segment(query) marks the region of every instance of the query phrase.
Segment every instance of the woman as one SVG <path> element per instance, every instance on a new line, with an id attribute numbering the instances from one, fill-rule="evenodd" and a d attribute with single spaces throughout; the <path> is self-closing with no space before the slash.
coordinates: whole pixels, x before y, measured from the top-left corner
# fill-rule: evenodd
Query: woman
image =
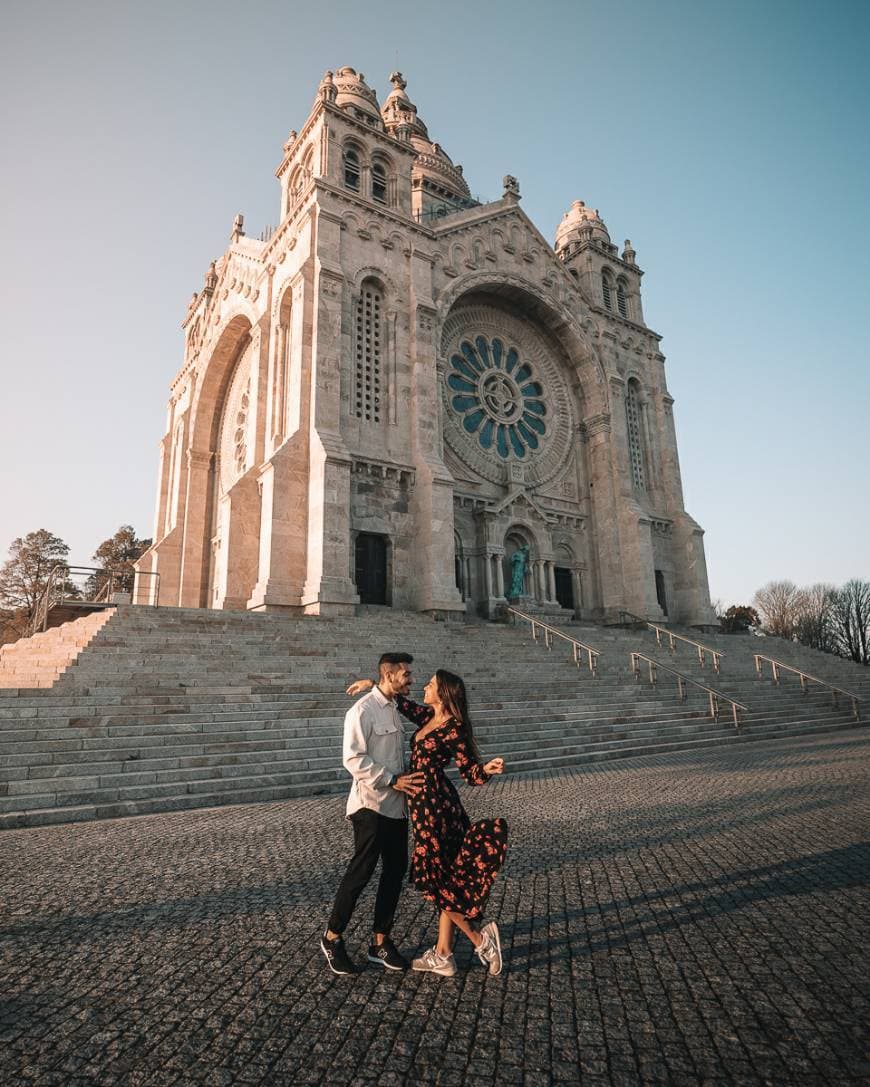
<path id="1" fill-rule="evenodd" d="M 409 800 L 414 840 L 410 878 L 422 895 L 440 908 L 438 942 L 412 963 L 412 969 L 452 977 L 457 971 L 453 950 L 455 927 L 464 933 L 473 944 L 480 959 L 493 975 L 501 973 L 502 961 L 499 931 L 494 921 L 476 928 L 493 882 L 505 859 L 508 826 L 503 818 L 471 822 L 452 783 L 445 777 L 445 769 L 453 760 L 467 784 L 482 785 L 505 769 L 502 757 L 481 764 L 468 714 L 465 685 L 461 677 L 439 669 L 424 688 L 424 706 L 397 694 L 395 707 L 417 727 L 412 740 L 410 771 L 425 774 L 423 789 Z M 352 684 L 347 693 L 359 694 L 373 685 L 368 679 Z"/>

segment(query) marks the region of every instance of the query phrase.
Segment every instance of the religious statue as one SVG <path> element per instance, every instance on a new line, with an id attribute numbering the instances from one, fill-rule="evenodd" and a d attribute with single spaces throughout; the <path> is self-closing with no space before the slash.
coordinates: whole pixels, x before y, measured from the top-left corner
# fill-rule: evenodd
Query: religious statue
<path id="1" fill-rule="evenodd" d="M 525 586 L 524 583 L 525 573 L 528 566 L 529 549 L 528 545 L 521 545 L 513 554 L 510 559 L 512 572 L 509 596 L 515 598 L 524 595 Z"/>

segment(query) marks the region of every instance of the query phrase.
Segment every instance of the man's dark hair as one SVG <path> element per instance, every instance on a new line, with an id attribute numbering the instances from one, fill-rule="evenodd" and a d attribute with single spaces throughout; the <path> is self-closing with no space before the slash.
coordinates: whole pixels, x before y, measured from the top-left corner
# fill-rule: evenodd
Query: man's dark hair
<path id="1" fill-rule="evenodd" d="M 414 661 L 412 655 L 404 652 L 391 652 L 382 654 L 378 663 L 378 672 L 380 677 L 394 670 L 396 666 L 403 664 L 410 664 Z"/>

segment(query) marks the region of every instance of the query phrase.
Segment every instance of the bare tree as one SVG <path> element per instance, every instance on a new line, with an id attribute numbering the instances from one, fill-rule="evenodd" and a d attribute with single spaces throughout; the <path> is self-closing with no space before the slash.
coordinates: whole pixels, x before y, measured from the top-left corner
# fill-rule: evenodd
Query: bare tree
<path id="1" fill-rule="evenodd" d="M 842 655 L 862 664 L 870 664 L 870 582 L 853 578 L 833 594 L 831 609 L 833 630 L 838 652 Z"/>
<path id="2" fill-rule="evenodd" d="M 762 618 L 764 629 L 769 633 L 789 640 L 793 638 L 798 619 L 802 609 L 801 592 L 793 582 L 787 580 L 770 582 L 757 591 L 753 600 L 754 606 Z"/>
<path id="3" fill-rule="evenodd" d="M 834 631 L 833 614 L 833 598 L 836 591 L 835 586 L 825 583 L 818 583 L 799 590 L 797 606 L 798 611 L 793 634 L 799 642 L 812 648 L 831 653 L 836 651 L 837 642 Z"/>

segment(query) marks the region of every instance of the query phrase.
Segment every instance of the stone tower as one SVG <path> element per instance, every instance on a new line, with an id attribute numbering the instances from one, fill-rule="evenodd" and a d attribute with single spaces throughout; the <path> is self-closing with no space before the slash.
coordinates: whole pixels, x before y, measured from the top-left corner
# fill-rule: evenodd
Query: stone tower
<path id="1" fill-rule="evenodd" d="M 643 324 L 639 270 L 629 241 L 620 255 L 598 213 L 577 200 L 564 217 L 552 248 L 522 211 L 517 181 L 506 176 L 502 198 L 488 203 L 472 198 L 461 169 L 431 137 L 397 72 L 382 107 L 361 73 L 346 67 L 325 74 L 305 126 L 290 133 L 277 174 L 281 190 L 280 225 L 255 241 L 237 216 L 226 252 L 211 265 L 185 316 L 185 360 L 172 386 L 161 460 L 154 544 L 138 568 L 159 573 L 161 604 L 331 614 L 351 613 L 360 601 L 434 613 L 494 613 L 511 589 L 511 555 L 527 546 L 522 604 L 536 611 L 609 618 L 624 610 L 650 618 L 702 623 L 711 620 L 702 531 L 684 510 L 671 404 L 657 335 Z M 145 603 L 153 578 L 141 578 L 137 599 Z"/>

